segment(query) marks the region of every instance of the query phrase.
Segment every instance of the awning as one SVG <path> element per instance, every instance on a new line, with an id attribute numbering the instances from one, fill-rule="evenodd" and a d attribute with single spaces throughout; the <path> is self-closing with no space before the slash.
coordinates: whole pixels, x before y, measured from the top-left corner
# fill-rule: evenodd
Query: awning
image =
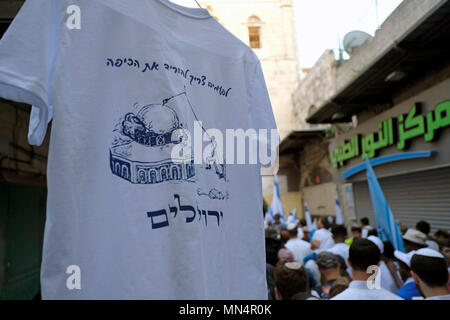
<path id="1" fill-rule="evenodd" d="M 325 129 L 319 128 L 310 128 L 312 129 L 297 130 L 293 131 L 285 138 L 284 138 L 279 147 L 279 154 L 284 155 L 292 153 L 297 153 L 301 150 L 303 145 L 307 143 L 317 139 L 321 139 L 325 137 Z"/>

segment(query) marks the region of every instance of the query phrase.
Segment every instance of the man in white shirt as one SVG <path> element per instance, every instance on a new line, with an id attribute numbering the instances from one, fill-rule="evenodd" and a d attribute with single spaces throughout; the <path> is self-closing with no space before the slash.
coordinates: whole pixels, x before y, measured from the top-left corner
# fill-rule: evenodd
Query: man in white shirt
<path id="1" fill-rule="evenodd" d="M 334 245 L 334 241 L 332 235 L 332 233 L 328 230 L 330 227 L 329 221 L 328 221 L 327 217 L 321 217 L 319 220 L 318 226 L 318 230 L 314 232 L 314 234 L 311 243 L 311 250 L 316 250 L 317 253 L 326 250 L 330 248 Z"/>
<path id="2" fill-rule="evenodd" d="M 379 248 L 374 243 L 367 239 L 356 239 L 352 244 L 349 251 L 349 263 L 352 268 L 352 275 L 353 281 L 350 283 L 349 288 L 330 300 L 402 300 L 400 297 L 378 286 L 372 282 L 372 273 L 368 273 L 369 267 L 374 266 L 379 266 L 381 255 Z"/>
<path id="3" fill-rule="evenodd" d="M 418 289 L 426 299 L 424 300 L 450 300 L 450 292 L 447 284 L 449 277 L 447 265 L 444 257 L 441 253 L 429 248 L 425 248 L 417 251 L 413 256 L 411 260 L 411 274 Z"/>
<path id="4" fill-rule="evenodd" d="M 311 253 L 310 244 L 304 240 L 298 239 L 297 234 L 297 225 L 292 223 L 287 225 L 287 230 L 288 228 L 290 238 L 285 245 L 286 248 L 290 250 L 293 254 L 294 255 L 294 259 L 303 265 L 303 261 L 305 257 Z"/>
<path id="5" fill-rule="evenodd" d="M 302 240 L 304 240 L 305 232 L 303 230 L 307 225 L 306 220 L 304 219 L 300 219 L 299 223 L 297 227 L 297 231 L 298 231 L 297 237 Z"/>
<path id="6" fill-rule="evenodd" d="M 351 276 L 351 269 L 349 265 L 348 264 L 349 251 L 349 247 L 345 242 L 345 240 L 347 236 L 347 229 L 342 225 L 338 225 L 334 227 L 333 226 L 332 231 L 333 239 L 335 243 L 334 246 L 329 249 L 326 250 L 326 251 L 342 257 L 346 263 L 347 271 Z"/>
<path id="7" fill-rule="evenodd" d="M 362 218 L 361 217 L 360 221 L 362 225 L 362 237 L 364 238 L 366 238 L 370 235 L 368 234 L 370 230 L 373 230 L 373 227 L 368 223 L 370 223 L 368 218 L 366 217 Z"/>
<path id="8" fill-rule="evenodd" d="M 412 256 L 416 253 L 416 251 L 412 251 L 408 253 L 404 253 L 395 249 L 394 254 L 395 258 L 398 260 L 399 268 L 399 272 L 403 281 L 403 285 L 397 290 L 396 294 L 406 300 L 416 300 L 420 298 L 423 298 L 421 294 L 417 289 L 417 287 L 411 275 L 411 260 Z"/>

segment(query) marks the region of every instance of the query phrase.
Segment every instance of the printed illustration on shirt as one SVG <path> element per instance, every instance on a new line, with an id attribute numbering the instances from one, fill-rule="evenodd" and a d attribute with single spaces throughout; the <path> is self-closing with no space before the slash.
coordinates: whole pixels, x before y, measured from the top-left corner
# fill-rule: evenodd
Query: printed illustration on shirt
<path id="1" fill-rule="evenodd" d="M 173 183 L 195 182 L 198 175 L 198 170 L 204 170 L 205 174 L 211 174 L 220 181 L 228 183 L 225 161 L 218 161 L 215 139 L 209 136 L 206 129 L 202 126 L 202 132 L 210 140 L 205 150 L 206 157 L 202 165 L 194 165 L 194 157 L 192 151 L 175 157 L 172 151 L 175 146 L 179 146 L 179 150 L 192 150 L 183 146 L 191 145 L 194 132 L 194 122 L 199 120 L 194 109 L 190 103 L 185 90 L 182 93 L 163 99 L 161 103 L 150 104 L 142 107 L 134 105 L 135 112 L 128 112 L 116 123 L 113 132 L 113 140 L 110 150 L 110 166 L 113 174 L 131 183 L 136 184 L 154 185 L 168 182 Z M 227 192 L 212 188 L 209 190 L 198 192 L 198 196 L 206 196 L 214 200 L 227 200 Z"/>

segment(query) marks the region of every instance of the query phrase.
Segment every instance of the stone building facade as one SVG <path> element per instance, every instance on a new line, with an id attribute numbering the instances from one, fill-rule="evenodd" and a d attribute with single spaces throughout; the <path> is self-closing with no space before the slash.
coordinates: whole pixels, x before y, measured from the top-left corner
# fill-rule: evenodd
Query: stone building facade
<path id="1" fill-rule="evenodd" d="M 311 69 L 309 69 L 307 74 L 306 74 L 293 94 L 293 105 L 294 109 L 292 115 L 292 120 L 297 126 L 305 129 L 312 127 L 327 127 L 325 126 L 307 124 L 306 120 L 310 113 L 314 112 L 317 108 L 325 103 L 335 95 L 337 88 L 336 76 L 337 76 L 338 63 L 336 60 L 334 50 L 326 50 Z"/>
<path id="2" fill-rule="evenodd" d="M 292 119 L 292 113 L 294 109 L 292 105 L 292 94 L 299 84 L 298 73 L 298 62 L 296 44 L 293 7 L 292 0 L 206 0 L 198 2 L 203 8 L 207 8 L 210 12 L 221 24 L 242 41 L 251 47 L 260 59 L 265 77 L 281 139 L 287 136 L 296 126 Z"/>

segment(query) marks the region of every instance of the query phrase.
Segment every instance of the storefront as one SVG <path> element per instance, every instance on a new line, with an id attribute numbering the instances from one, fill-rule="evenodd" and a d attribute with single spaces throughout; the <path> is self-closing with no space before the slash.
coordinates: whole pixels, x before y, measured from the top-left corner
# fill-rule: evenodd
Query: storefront
<path id="1" fill-rule="evenodd" d="M 436 229 L 450 229 L 450 79 L 447 79 L 366 121 L 344 135 L 338 137 L 331 142 L 330 149 L 331 162 L 336 170 L 335 179 L 342 183 L 352 182 L 357 218 L 368 217 L 373 225 L 375 221 L 371 200 L 365 175 L 364 159 L 367 155 L 370 159 L 389 204 L 397 221 L 408 227 L 412 227 L 423 218 L 431 224 L 433 233 Z"/>
<path id="2" fill-rule="evenodd" d="M 336 216 L 336 199 L 339 198 L 341 210 L 347 223 L 350 224 L 354 219 L 353 198 L 348 196 L 348 190 L 351 189 L 351 184 L 338 185 L 333 181 L 332 168 L 329 157 L 328 146 L 328 142 L 325 136 L 325 130 L 318 128 L 313 128 L 309 129 L 294 131 L 283 140 L 280 145 L 280 168 L 278 175 L 280 182 L 280 190 L 282 190 L 281 185 L 282 178 L 286 178 L 288 182 L 296 192 L 284 194 L 280 191 L 284 208 L 296 209 L 297 214 L 297 218 L 304 218 L 304 208 L 307 204 L 312 219 L 324 216 L 328 217 L 332 217 Z M 271 201 L 271 195 L 265 198 L 267 202 Z"/>
<path id="3" fill-rule="evenodd" d="M 333 169 L 333 181 L 340 185 L 352 185 L 356 219 L 369 216 L 371 225 L 375 226 L 375 220 L 366 178 L 365 159 L 368 156 L 396 220 L 407 227 L 414 227 L 418 221 L 424 219 L 430 223 L 432 233 L 439 229 L 450 229 L 450 51 L 448 22 L 450 18 L 450 5 L 449 1 L 433 2 L 420 2 L 420 9 L 417 2 L 403 2 L 384 23 L 373 37 L 350 53 L 351 58 L 338 66 L 336 73 L 336 89 L 332 96 L 317 108 L 311 107 L 307 121 L 312 124 L 334 124 L 336 135 L 330 140 L 329 156 Z"/>

